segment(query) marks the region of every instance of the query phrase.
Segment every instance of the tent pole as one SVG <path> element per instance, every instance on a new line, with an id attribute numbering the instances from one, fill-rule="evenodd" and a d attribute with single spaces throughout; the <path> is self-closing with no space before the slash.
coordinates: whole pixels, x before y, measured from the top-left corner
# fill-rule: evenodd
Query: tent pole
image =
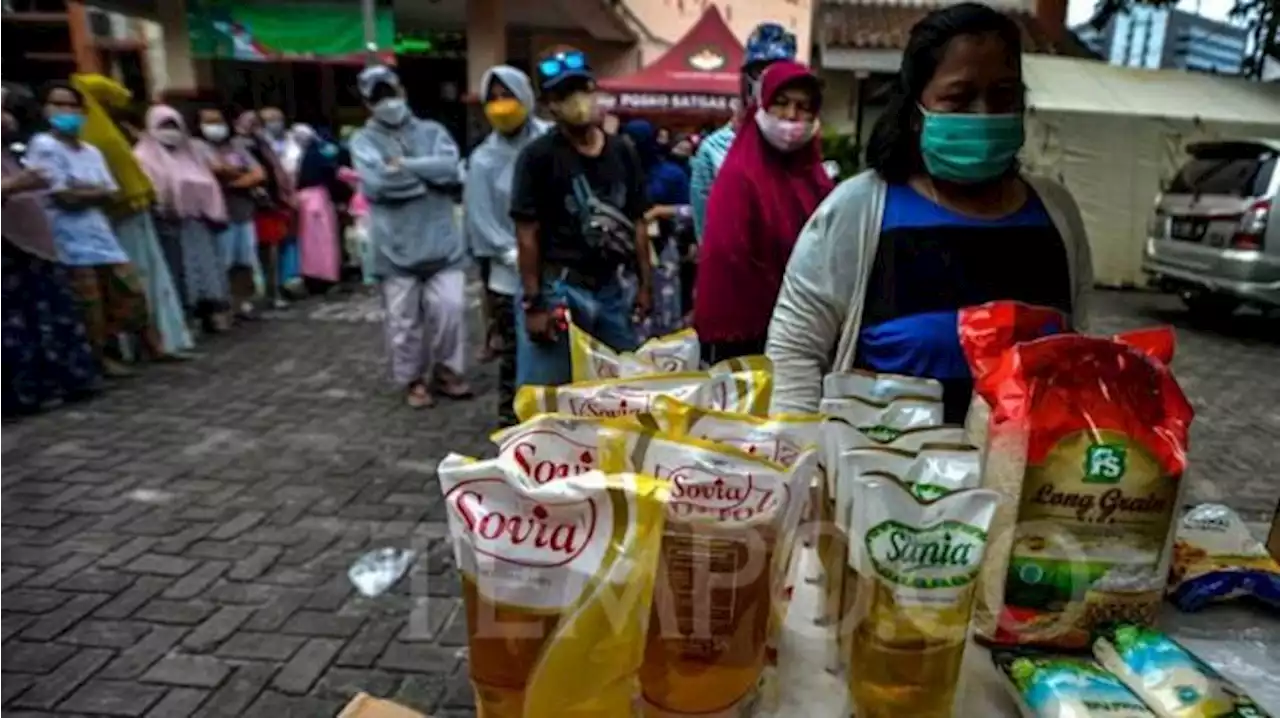
<path id="1" fill-rule="evenodd" d="M 367 57 L 366 64 L 373 65 L 378 63 L 376 0 L 362 0 L 363 27 L 365 46 Z"/>
<path id="2" fill-rule="evenodd" d="M 863 136 L 867 81 L 867 72 L 858 72 L 856 79 L 857 104 L 855 110 L 855 135 L 854 142 L 855 156 L 858 163 L 858 169 L 861 170 L 864 164 L 863 153 Z"/>

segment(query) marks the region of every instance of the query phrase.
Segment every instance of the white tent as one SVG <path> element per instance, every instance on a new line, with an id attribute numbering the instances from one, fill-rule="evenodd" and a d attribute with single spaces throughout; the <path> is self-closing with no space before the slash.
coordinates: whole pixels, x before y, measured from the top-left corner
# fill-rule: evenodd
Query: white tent
<path id="1" fill-rule="evenodd" d="M 1024 55 L 1024 77 L 1029 90 L 1028 136 L 1022 159 L 1028 170 L 1060 180 L 1070 189 L 1079 204 L 1089 232 L 1097 283 L 1106 286 L 1140 286 L 1144 280 L 1140 269 L 1147 224 L 1161 183 L 1172 178 L 1184 159 L 1184 147 L 1191 142 L 1217 138 L 1280 138 L 1280 85 L 1181 71 L 1157 71 L 1114 66 L 1094 61 L 1039 55 Z"/>

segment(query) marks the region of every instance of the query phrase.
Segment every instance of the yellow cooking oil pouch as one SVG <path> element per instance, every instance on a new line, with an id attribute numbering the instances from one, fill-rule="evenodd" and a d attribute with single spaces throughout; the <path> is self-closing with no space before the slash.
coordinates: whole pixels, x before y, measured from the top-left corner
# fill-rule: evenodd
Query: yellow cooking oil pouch
<path id="1" fill-rule="evenodd" d="M 816 449 L 803 453 L 790 468 L 728 445 L 687 437 L 675 437 L 646 430 L 607 427 L 601 431 L 602 463 L 612 471 L 624 470 L 666 479 L 671 485 L 659 572 L 641 680 L 646 710 L 664 715 L 741 715 L 758 700 L 759 684 L 767 666 L 768 642 L 785 567 L 817 458 Z"/>
<path id="2" fill-rule="evenodd" d="M 636 358 L 658 367 L 662 372 L 679 372 L 695 370 L 701 366 L 700 344 L 696 331 L 690 328 L 662 336 L 652 338 L 643 343 L 635 352 Z"/>
<path id="3" fill-rule="evenodd" d="M 594 380 L 561 386 L 524 386 L 517 391 L 514 407 L 518 420 L 524 421 L 542 413 L 557 413 L 589 417 L 617 417 L 651 412 L 654 400 L 664 395 L 704 408 L 766 415 L 770 404 L 772 392 L 771 364 L 764 357 L 750 357 L 721 363 L 706 371 Z"/>
<path id="4" fill-rule="evenodd" d="M 638 474 L 593 471 L 542 484 L 528 481 L 521 469 L 508 457 L 477 461 L 453 454 L 442 461 L 437 471 L 445 499 L 448 524 L 462 581 L 467 620 L 470 677 L 475 690 L 478 715 L 488 718 L 610 718 L 635 716 L 643 656 L 670 486 L 669 482 Z"/>
<path id="5" fill-rule="evenodd" d="M 571 321 L 568 330 L 572 375 L 575 382 L 672 372 L 633 354 L 617 352 Z M 689 370 L 697 370 L 696 363 Z"/>
<path id="6" fill-rule="evenodd" d="M 499 456 L 509 458 L 524 474 L 539 484 L 600 470 L 598 444 L 598 436 L 602 427 L 611 425 L 628 426 L 640 426 L 639 419 L 648 415 L 635 415 L 613 418 L 588 417 L 565 414 L 540 414 L 520 424 L 497 431 L 489 437 L 497 445 Z"/>

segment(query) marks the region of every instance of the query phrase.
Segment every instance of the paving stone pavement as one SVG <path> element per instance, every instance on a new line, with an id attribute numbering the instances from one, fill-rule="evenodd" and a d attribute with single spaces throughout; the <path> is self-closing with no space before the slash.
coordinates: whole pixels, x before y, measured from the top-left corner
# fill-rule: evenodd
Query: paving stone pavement
<path id="1" fill-rule="evenodd" d="M 481 367 L 474 377 L 479 398 L 414 413 L 385 385 L 375 300 L 365 298 L 302 307 L 209 341 L 199 362 L 153 367 L 99 399 L 7 425 L 3 429 L 3 649 L 3 708 L 7 716 L 331 716 L 358 689 L 389 697 L 445 718 L 475 714 L 465 666 L 465 624 L 432 467 L 450 450 L 484 456 L 495 407 L 493 367 Z M 1108 331 L 1166 320 L 1181 324 L 1177 372 L 1200 413 L 1194 432 L 1191 497 L 1226 500 L 1256 521 L 1268 517 L 1280 492 L 1280 326 L 1259 318 L 1243 318 L 1215 329 L 1189 326 L 1169 301 L 1143 294 L 1110 294 L 1100 297 L 1099 326 Z M 418 557 L 407 577 L 385 595 L 367 599 L 353 591 L 345 572 L 359 554 L 382 545 L 414 548 Z"/>

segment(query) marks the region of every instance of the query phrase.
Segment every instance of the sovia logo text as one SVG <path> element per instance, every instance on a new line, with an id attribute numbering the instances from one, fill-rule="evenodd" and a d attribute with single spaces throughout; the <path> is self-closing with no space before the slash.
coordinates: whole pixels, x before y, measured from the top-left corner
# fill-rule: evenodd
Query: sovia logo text
<path id="1" fill-rule="evenodd" d="M 1094 444 L 1086 451 L 1084 471 L 1084 481 L 1090 483 L 1116 483 L 1121 480 L 1126 472 L 1127 464 L 1127 450 L 1125 446 L 1118 444 Z"/>

